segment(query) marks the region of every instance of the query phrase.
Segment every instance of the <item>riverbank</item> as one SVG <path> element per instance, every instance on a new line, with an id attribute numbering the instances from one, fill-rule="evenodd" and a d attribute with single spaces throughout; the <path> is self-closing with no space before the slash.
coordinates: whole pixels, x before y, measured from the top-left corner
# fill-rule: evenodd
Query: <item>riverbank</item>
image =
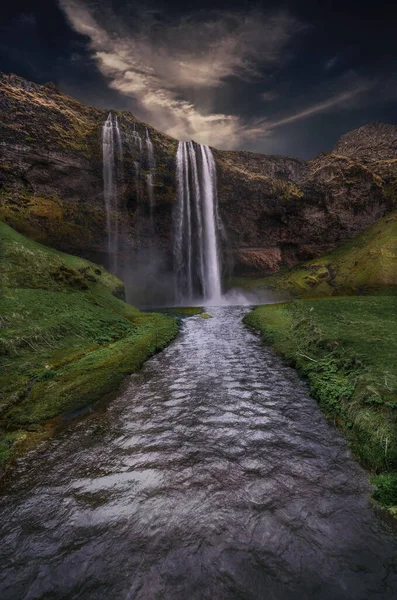
<path id="1" fill-rule="evenodd" d="M 0 465 L 5 463 L 13 454 L 17 443 L 33 431 L 37 431 L 46 420 L 87 406 L 116 390 L 125 376 L 139 369 L 146 359 L 166 346 L 177 334 L 178 326 L 175 319 L 164 314 L 144 313 L 123 302 L 124 288 L 122 282 L 102 268 L 83 259 L 56 251 L 28 239 L 0 222 L 0 284 L 3 292 L 0 298 Z"/>
<path id="2" fill-rule="evenodd" d="M 273 346 L 289 364 L 297 368 L 309 382 L 311 392 L 328 418 L 332 419 L 347 435 L 354 455 L 373 474 L 372 482 L 375 486 L 374 498 L 392 514 L 397 514 L 397 298 L 392 296 L 354 297 L 318 299 L 301 299 L 288 303 L 260 306 L 244 317 L 245 325 L 260 331 L 264 342 Z"/>

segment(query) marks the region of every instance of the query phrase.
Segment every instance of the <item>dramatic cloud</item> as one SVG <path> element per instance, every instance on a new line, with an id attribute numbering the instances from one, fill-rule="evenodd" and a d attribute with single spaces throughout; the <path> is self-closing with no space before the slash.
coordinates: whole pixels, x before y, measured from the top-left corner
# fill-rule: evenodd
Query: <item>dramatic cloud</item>
<path id="1" fill-rule="evenodd" d="M 231 149 L 261 143 L 262 150 L 274 152 L 274 143 L 287 135 L 285 126 L 322 114 L 339 112 L 371 104 L 371 97 L 367 92 L 376 85 L 353 71 L 329 77 L 302 91 L 296 86 L 292 99 L 290 93 L 292 48 L 295 41 L 307 28 L 284 10 L 266 14 L 258 10 L 245 12 L 217 11 L 172 17 L 147 9 L 132 15 L 114 14 L 107 0 L 89 3 L 85 0 L 58 0 L 73 28 L 88 38 L 90 55 L 111 88 L 129 99 L 131 111 L 140 119 L 178 139 L 191 139 L 221 148 Z M 339 55 L 335 55 L 318 68 L 332 71 L 339 59 Z M 250 116 L 243 117 L 245 105 L 253 102 L 256 108 L 247 111 Z M 73 54 L 71 60 L 77 60 Z"/>
<path id="2" fill-rule="evenodd" d="M 288 42 L 302 27 L 285 12 L 267 15 L 255 11 L 246 14 L 236 13 L 214 13 L 204 20 L 200 17 L 182 18 L 176 23 L 158 26 L 154 17 L 146 18 L 132 30 L 112 17 L 110 26 L 102 20 L 99 12 L 76 0 L 59 0 L 61 5 L 74 29 L 89 38 L 92 53 L 102 74 L 109 80 L 110 87 L 132 98 L 137 116 L 145 119 L 160 130 L 180 139 L 194 139 L 200 142 L 232 148 L 244 141 L 267 131 L 256 122 L 246 122 L 236 115 L 220 113 L 213 109 L 217 89 L 233 78 L 249 82 L 263 75 L 266 70 L 278 68 L 288 57 Z M 196 98 L 195 102 L 191 101 L 192 93 Z"/>

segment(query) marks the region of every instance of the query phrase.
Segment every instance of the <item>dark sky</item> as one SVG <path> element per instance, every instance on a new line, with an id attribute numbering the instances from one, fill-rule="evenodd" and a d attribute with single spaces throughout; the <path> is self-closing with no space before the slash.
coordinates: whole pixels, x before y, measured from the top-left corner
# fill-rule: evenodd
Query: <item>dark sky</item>
<path id="1" fill-rule="evenodd" d="M 0 36 L 1 70 L 15 73 L 39 83 L 53 81 L 63 91 L 86 103 L 104 108 L 128 109 L 141 119 L 179 139 L 192 139 L 221 148 L 241 148 L 269 153 L 294 155 L 305 158 L 330 149 L 342 133 L 372 121 L 397 123 L 396 101 L 397 97 L 397 7 L 391 2 L 354 3 L 349 1 L 277 2 L 199 2 L 200 10 L 190 8 L 194 3 L 170 1 L 131 2 L 116 0 L 44 0 L 39 2 L 12 0 L 3 10 Z"/>

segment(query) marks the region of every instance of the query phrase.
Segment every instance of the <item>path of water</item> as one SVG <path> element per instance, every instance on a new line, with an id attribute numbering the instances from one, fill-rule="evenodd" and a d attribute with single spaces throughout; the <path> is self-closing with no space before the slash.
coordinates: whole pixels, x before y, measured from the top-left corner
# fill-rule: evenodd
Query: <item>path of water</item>
<path id="1" fill-rule="evenodd" d="M 147 363 L 139 374 L 134 375 L 123 393 L 104 410 L 72 424 L 21 460 L 4 484 L 0 502 L 2 529 L 0 591 L 1 600 L 28 599 L 228 600 L 309 599 L 356 600 L 397 598 L 396 539 L 370 509 L 367 497 L 369 490 L 366 473 L 351 459 L 345 440 L 323 417 L 300 378 L 240 323 L 244 308 L 208 308 L 214 318 L 205 320 L 197 316 L 186 320 L 177 341 Z"/>

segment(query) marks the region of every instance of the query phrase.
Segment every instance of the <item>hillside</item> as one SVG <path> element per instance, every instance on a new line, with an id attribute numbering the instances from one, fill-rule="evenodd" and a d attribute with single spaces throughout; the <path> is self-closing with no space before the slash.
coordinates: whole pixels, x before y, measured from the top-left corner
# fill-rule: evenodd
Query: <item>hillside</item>
<path id="1" fill-rule="evenodd" d="M 232 283 L 246 289 L 271 290 L 283 295 L 302 296 L 327 296 L 362 293 L 397 293 L 397 212 L 393 211 L 385 217 L 381 219 L 361 233 L 332 251 L 322 255 L 317 259 L 305 262 L 293 269 L 260 279 L 234 278 Z"/>
<path id="2" fill-rule="evenodd" d="M 85 260 L 50 249 L 26 238 L 0 222 L 0 283 L 2 290 L 0 298 L 0 390 L 0 463 L 8 458 L 12 452 L 14 442 L 24 437 L 28 431 L 35 431 L 47 419 L 87 406 L 116 389 L 127 374 L 136 371 L 147 357 L 163 347 L 176 335 L 178 329 L 175 319 L 164 315 L 143 313 L 123 301 L 124 285 L 101 267 Z"/>

